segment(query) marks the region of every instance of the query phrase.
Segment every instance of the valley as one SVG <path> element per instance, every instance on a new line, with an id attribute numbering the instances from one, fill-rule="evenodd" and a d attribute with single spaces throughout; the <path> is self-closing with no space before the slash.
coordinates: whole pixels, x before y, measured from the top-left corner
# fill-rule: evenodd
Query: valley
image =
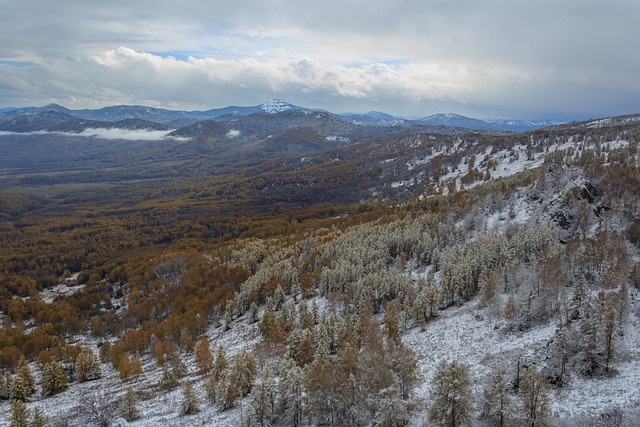
<path id="1" fill-rule="evenodd" d="M 143 107 L 77 111 L 51 106 L 21 112 L 3 111 L 0 117 L 0 341 L 0 412 L 16 411 L 10 400 L 24 401 L 27 411 L 44 413 L 50 425 L 239 425 L 426 426 L 452 424 L 441 409 L 439 378 L 461 374 L 460 393 L 461 425 L 636 426 L 640 415 L 638 387 L 640 292 L 640 182 L 637 115 L 567 124 L 515 133 L 495 128 L 477 129 L 408 123 L 380 114 L 369 116 L 371 122 L 271 101 L 261 107 L 238 107 L 190 114 Z M 87 376 L 81 372 L 86 352 L 94 355 L 98 373 Z M 54 364 L 62 368 L 66 385 L 53 386 L 48 373 Z M 15 388 L 31 374 L 31 393 Z M 542 399 L 531 403 L 532 386 Z M 121 129 L 109 134 L 95 129 Z"/>

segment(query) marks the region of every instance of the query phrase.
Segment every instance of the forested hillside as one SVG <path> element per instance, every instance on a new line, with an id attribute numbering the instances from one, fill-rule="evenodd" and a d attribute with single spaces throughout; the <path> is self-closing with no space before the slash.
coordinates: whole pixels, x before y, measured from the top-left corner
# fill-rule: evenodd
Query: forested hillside
<path id="1" fill-rule="evenodd" d="M 206 136 L 154 146 L 154 157 L 142 166 L 136 159 L 150 146 L 144 143 L 71 142 L 60 135 L 48 140 L 66 154 L 24 156 L 0 177 L 0 371 L 0 427 L 26 416 L 35 425 L 173 425 L 487 426 L 491 425 L 634 426 L 640 417 L 640 292 L 640 180 L 638 144 L 640 126 L 629 120 L 611 120 L 560 126 L 521 134 L 439 134 L 422 130 L 364 134 L 359 141 L 325 138 L 321 149 L 308 149 L 309 130 L 287 132 L 286 143 L 295 146 L 295 155 L 275 155 L 289 145 L 237 160 L 210 146 Z M 38 144 L 37 136 L 0 137 L 1 150 L 19 150 L 20 144 Z M 89 156 L 96 144 L 105 156 Z M 76 156 L 72 167 L 65 163 L 65 156 Z"/>

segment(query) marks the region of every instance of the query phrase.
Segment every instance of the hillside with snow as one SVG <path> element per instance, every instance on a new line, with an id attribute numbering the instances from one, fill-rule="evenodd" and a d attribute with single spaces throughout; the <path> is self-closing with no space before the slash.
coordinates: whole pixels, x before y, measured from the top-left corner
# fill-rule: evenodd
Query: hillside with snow
<path id="1" fill-rule="evenodd" d="M 65 279 L 34 294 L 8 298 L 1 317 L 6 339 L 27 340 L 59 327 L 59 343 L 52 341 L 27 362 L 34 379 L 34 393 L 21 396 L 30 412 L 38 410 L 54 425 L 112 425 L 150 426 L 159 425 L 297 425 L 424 426 L 447 422 L 437 403 L 443 366 L 456 361 L 464 378 L 444 394 L 467 396 L 465 426 L 497 426 L 501 415 L 509 425 L 592 426 L 640 426 L 640 224 L 640 176 L 635 122 L 624 121 L 612 127 L 584 126 L 512 136 L 400 134 L 382 142 L 328 153 L 340 173 L 352 166 L 370 171 L 357 187 L 366 196 L 357 208 L 301 218 L 257 218 L 255 229 L 239 222 L 213 239 L 163 240 L 158 248 L 131 259 L 136 246 L 100 271 L 65 272 Z M 0 389 L 3 396 L 12 397 L 25 367 L 7 352 L 0 359 L 6 365 Z M 84 347 L 100 358 L 98 377 L 81 382 L 78 356 Z M 69 385 L 52 391 L 44 366 L 56 362 L 63 368 Z M 305 176 L 277 175 L 280 186 L 299 186 Z M 129 417 L 123 409 L 135 394 L 138 417 Z M 319 157 L 311 156 L 287 165 L 310 168 Z M 55 324 L 42 320 L 56 318 L 45 307 L 68 310 Z M 71 324 L 76 305 L 92 315 Z M 15 412 L 9 399 L 2 399 L 0 413 Z M 240 199 L 246 195 L 230 185 L 223 190 Z M 539 399 L 532 407 L 528 396 L 535 384 Z M 67 231 L 67 227 L 51 222 L 48 229 Z M 0 417 L 0 427 L 10 426 L 10 417 Z M 264 111 L 289 107 L 275 102 Z M 338 142 L 340 135 L 325 137 L 325 141 Z M 496 407 L 495 390 L 501 393 L 500 405 Z"/>

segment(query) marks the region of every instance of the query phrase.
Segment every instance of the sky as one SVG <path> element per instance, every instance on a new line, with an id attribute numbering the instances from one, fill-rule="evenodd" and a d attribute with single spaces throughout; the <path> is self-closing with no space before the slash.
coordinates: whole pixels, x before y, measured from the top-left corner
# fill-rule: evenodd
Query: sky
<path id="1" fill-rule="evenodd" d="M 275 98 L 301 106 L 339 112 L 381 111 L 404 117 L 418 117 L 451 112 L 479 118 L 551 119 L 576 120 L 640 112 L 640 56 L 637 45 L 640 40 L 640 3 L 636 0 L 261 0 L 170 0 L 113 0 L 107 1 L 65 0 L 0 0 L 0 108 L 60 104 L 70 108 L 98 108 L 110 105 L 129 104 L 189 110 L 255 105 Z"/>

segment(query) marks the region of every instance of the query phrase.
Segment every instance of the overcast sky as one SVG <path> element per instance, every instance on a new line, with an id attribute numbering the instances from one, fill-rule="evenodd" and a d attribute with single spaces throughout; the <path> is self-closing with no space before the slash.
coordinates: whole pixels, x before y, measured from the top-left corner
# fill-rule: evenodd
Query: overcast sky
<path id="1" fill-rule="evenodd" d="M 119 104 L 137 104 L 176 109 L 205 109 L 236 105 L 256 105 L 273 98 L 304 106 L 339 112 L 379 110 L 407 117 L 419 117 L 441 112 L 452 112 L 480 118 L 582 119 L 640 112 L 640 1 L 634 0 L 251 0 L 222 1 L 218 0 L 113 0 L 97 2 L 82 0 L 0 0 L 0 107 L 39 106 L 54 102 L 72 108 L 93 108 Z"/>

